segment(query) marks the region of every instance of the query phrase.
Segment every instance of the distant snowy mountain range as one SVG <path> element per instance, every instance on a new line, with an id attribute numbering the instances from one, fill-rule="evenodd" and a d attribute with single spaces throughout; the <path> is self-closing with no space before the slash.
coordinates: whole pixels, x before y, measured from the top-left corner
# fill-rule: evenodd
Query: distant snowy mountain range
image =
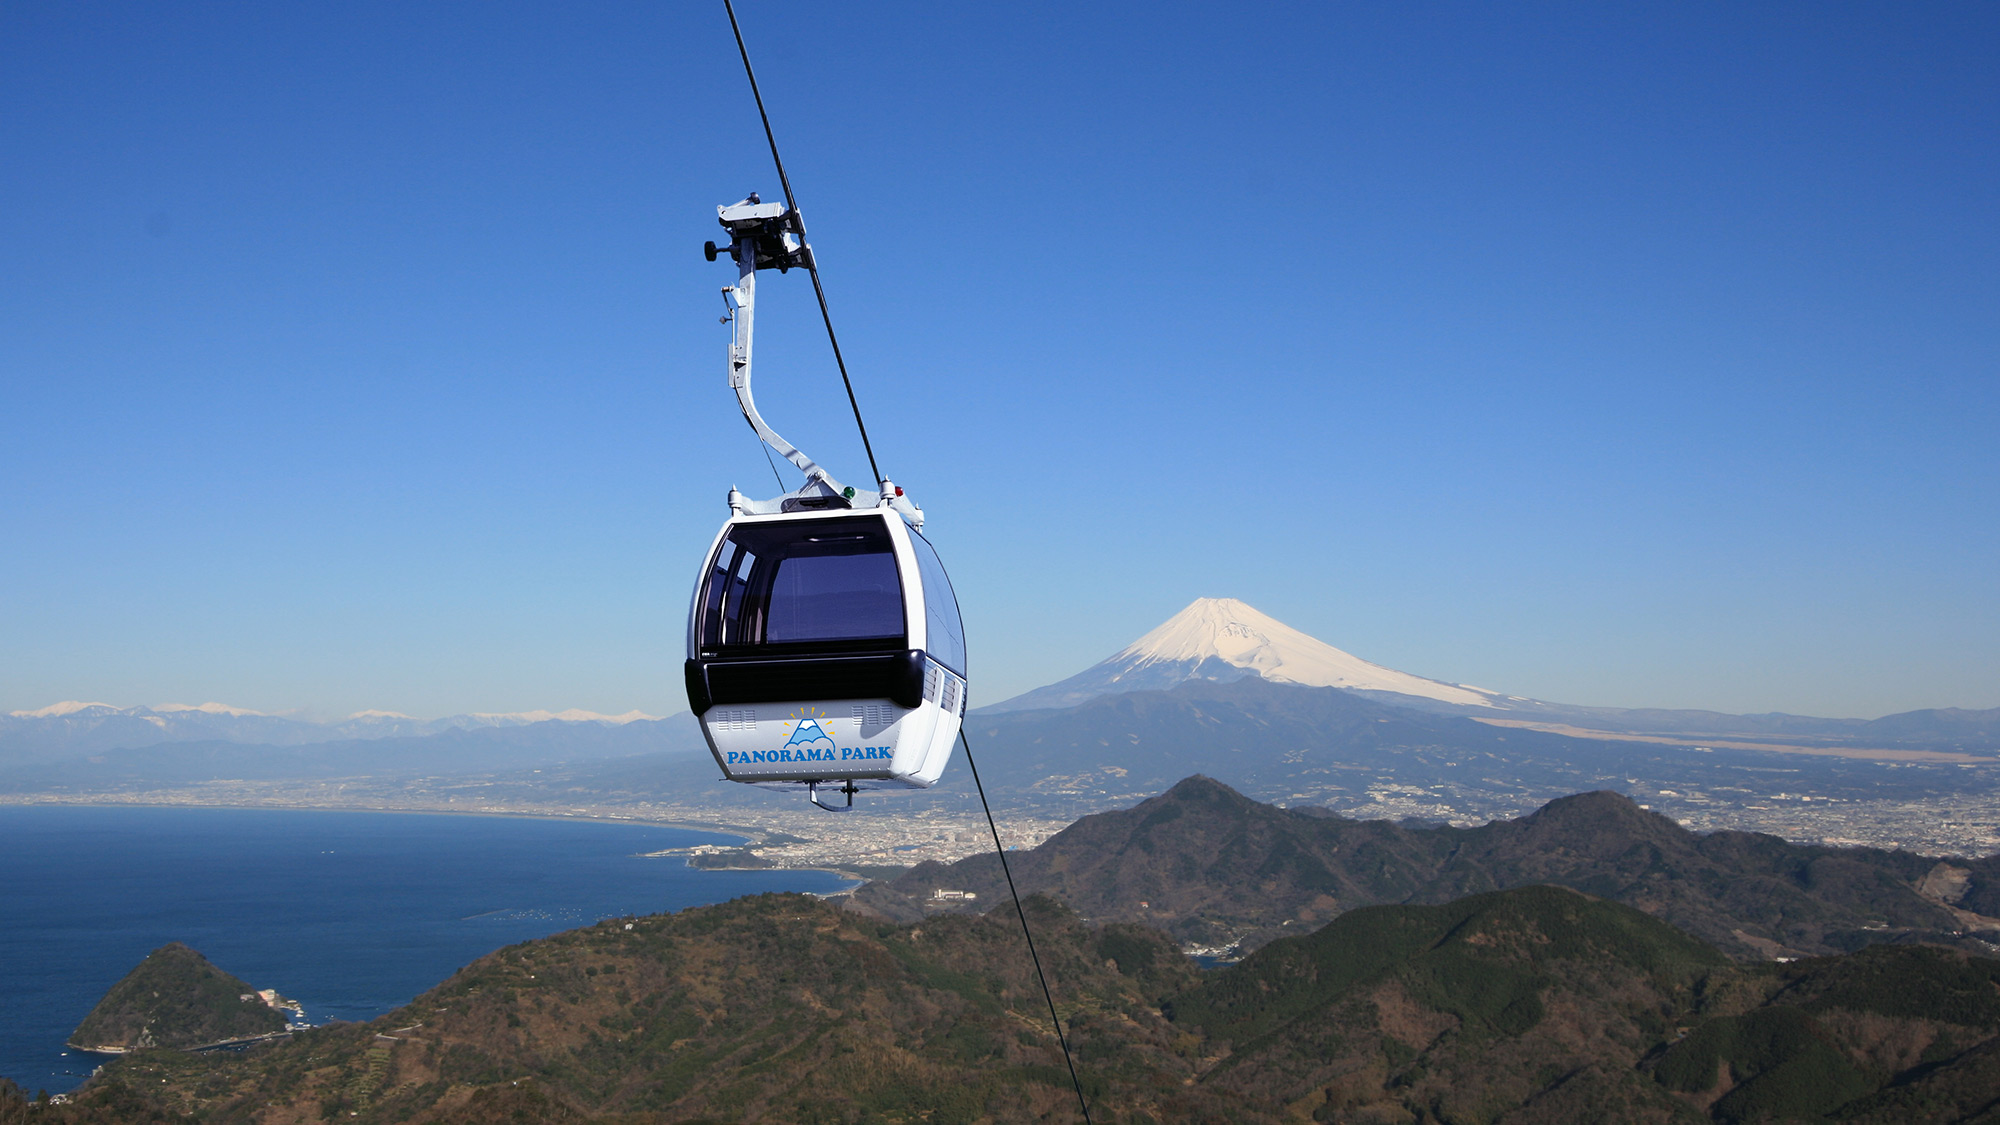
<path id="1" fill-rule="evenodd" d="M 548 723 L 582 724 L 595 728 L 616 728 L 635 723 L 657 722 L 662 718 L 635 710 L 616 716 L 580 710 L 461 714 L 427 721 L 390 711 L 366 710 L 336 720 L 316 721 L 291 715 L 273 714 L 216 703 L 122 707 L 100 702 L 66 701 L 35 709 L 0 714 L 0 761 L 33 761 L 168 743 L 219 742 L 276 746 L 304 746 L 324 743 L 420 737 L 454 731 L 480 731 Z"/>
<path id="2" fill-rule="evenodd" d="M 27 719 L 77 716 L 140 715 L 164 727 L 167 717 L 179 718 L 194 713 L 205 716 L 256 717 L 301 723 L 321 728 L 363 726 L 388 728 L 411 724 L 434 730 L 513 725 L 547 721 L 586 721 L 619 724 L 633 721 L 662 718 L 634 710 L 615 716 L 571 708 L 561 712 L 542 710 L 513 713 L 470 713 L 433 720 L 420 720 L 398 712 L 379 710 L 358 711 L 340 720 L 306 720 L 287 715 L 263 712 L 212 702 L 195 705 L 175 703 L 125 708 L 98 702 L 65 701 L 34 710 L 15 710 L 9 717 Z"/>
<path id="3" fill-rule="evenodd" d="M 1186 684 L 1224 684 L 1250 680 L 1311 688 L 1331 688 L 1403 709 L 1513 723 L 1534 722 L 1551 731 L 1728 736 L 1770 741 L 2000 748 L 2000 710 L 1925 709 L 1872 720 L 1820 718 L 1782 714 L 1736 715 L 1690 710 L 1593 708 L 1553 703 L 1428 678 L 1369 662 L 1286 625 L 1233 598 L 1200 598 L 1110 658 L 1066 679 L 980 709 L 979 715 L 1072 709 L 1101 697 L 1167 691 Z M 683 712 L 666 719 L 636 711 L 610 715 L 580 710 L 464 714 L 429 720 L 374 709 L 323 722 L 215 703 L 120 707 L 104 703 L 71 701 L 0 715 L 0 768 L 44 764 L 110 752 L 211 744 L 233 762 L 241 748 L 347 747 L 339 755 L 392 756 L 391 742 L 473 764 L 528 760 L 543 752 L 555 761 L 668 749 L 701 752 L 702 742 L 691 716 Z"/>

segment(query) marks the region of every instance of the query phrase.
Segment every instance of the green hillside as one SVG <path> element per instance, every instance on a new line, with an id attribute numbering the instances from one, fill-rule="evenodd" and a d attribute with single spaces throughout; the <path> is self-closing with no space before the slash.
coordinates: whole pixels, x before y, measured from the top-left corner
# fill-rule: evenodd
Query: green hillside
<path id="1" fill-rule="evenodd" d="M 1431 1113 L 1441 1120 L 1487 1121 L 1541 1099 L 1578 1101 L 1566 1114 L 1606 1120 L 1675 1120 L 1688 1110 L 1633 1065 L 1696 1009 L 1702 983 L 1739 974 L 1723 954 L 1636 910 L 1551 886 L 1484 894 L 1441 906 L 1365 908 L 1351 912 L 1311 935 L 1277 941 L 1169 1005 L 1175 1020 L 1229 1045 L 1230 1056 L 1205 1078 L 1209 1085 L 1245 1093 L 1265 1089 L 1322 1093 L 1321 1115 Z M 1581 1073 L 1594 1076 L 1580 1087 L 1564 1079 Z"/>
<path id="2" fill-rule="evenodd" d="M 2000 962 L 1924 946 L 1891 946 L 1793 963 L 1743 964 L 1639 911 L 1558 887 L 1526 887 L 1439 905 L 1358 909 L 1313 933 L 1275 942 L 1231 968 L 1200 974 L 1163 933 L 1122 922 L 1093 927 L 1049 900 L 1030 900 L 1037 936 L 1098 1122 L 1669 1122 L 1781 1120 L 1937 1122 L 1978 1120 L 2000 1083 Z M 1076 1120 L 1073 1097 L 1011 909 L 892 925 L 804 895 L 771 895 L 667 915 L 613 921 L 492 953 L 406 1007 L 370 1024 L 329 1026 L 238 1055 L 143 1051 L 114 1061 L 69 1104 L 31 1110 L 0 1089 L 0 1119 L 79 1125 L 131 1122 L 588 1122 L 629 1125 L 705 1122 L 903 1123 L 1058 1122 Z"/>
<path id="3" fill-rule="evenodd" d="M 99 1101 L 140 1094 L 163 1112 L 198 1112 L 204 1122 L 250 1121 L 272 1104 L 292 1107 L 305 1119 L 480 1120 L 527 1080 L 546 1103 L 524 1120 L 552 1119 L 558 1111 L 630 1121 L 772 1121 L 803 1122 L 1037 1120 L 1074 1099 L 1013 917 L 952 917 L 915 927 L 887 926 L 807 896 L 772 894 L 669 915 L 610 922 L 501 950 L 476 962 L 414 1003 L 369 1025 L 322 1028 L 248 1055 L 220 1057 L 149 1052 L 120 1060 L 80 1098 L 79 1116 Z M 1086 928 L 1054 904 L 1032 902 L 1043 958 L 1089 1062 L 1091 1090 L 1117 1104 L 1155 1103 L 1163 1076 L 1173 1091 L 1156 1120 L 1230 1119 L 1228 1106 L 1198 1086 L 1182 1086 L 1197 1066 L 1157 1008 L 1157 998 L 1193 985 L 1196 972 L 1163 936 L 1137 927 Z"/>
<path id="4" fill-rule="evenodd" d="M 1346 910 L 1389 903 L 1442 903 L 1485 891 L 1540 884 L 1561 885 L 1637 907 L 1743 959 L 1828 954 L 1891 939 L 1957 943 L 1975 952 L 1989 947 L 1963 935 L 1969 918 L 1919 889 L 1938 861 L 1901 852 L 1794 845 L 1772 836 L 1741 832 L 1693 833 L 1613 792 L 1584 793 L 1554 801 L 1528 816 L 1472 828 L 1412 828 L 1384 821 L 1353 821 L 1314 809 L 1290 810 L 1256 802 L 1215 780 L 1196 776 L 1129 809 L 1087 816 L 1012 862 L 1021 888 L 1052 895 L 1093 919 L 1131 921 L 1160 927 L 1188 944 L 1253 948 L 1276 937 L 1314 928 Z M 921 864 L 895 879 L 862 887 L 856 901 L 888 918 L 909 921 L 966 905 L 932 900 L 935 888 L 970 890 L 985 904 L 1006 893 L 995 857 L 981 854 L 951 865 Z M 1960 862 L 1980 894 L 2000 873 L 1998 858 Z M 1969 891 L 1960 902 L 1966 910 L 1987 902 Z"/>
<path id="5" fill-rule="evenodd" d="M 186 1048 L 284 1031 L 287 1018 L 257 996 L 254 987 L 216 967 L 196 951 L 176 941 L 154 951 L 107 993 L 71 1034 L 70 1045 L 86 1050 L 119 1051 L 147 1048 Z"/>
<path id="6" fill-rule="evenodd" d="M 1636 910 L 1556 887 L 1541 886 L 1469 897 L 1443 906 L 1362 908 L 1345 915 L 1313 934 L 1274 942 L 1173 1005 L 1175 1018 L 1241 1044 L 1277 1035 L 1289 1021 L 1320 1013 L 1355 988 L 1392 978 L 1435 1010 L 1448 1012 L 1479 1034 L 1526 1031 L 1542 1018 L 1541 992 L 1583 969 L 1670 990 L 1681 989 L 1729 961 L 1714 949 Z"/>

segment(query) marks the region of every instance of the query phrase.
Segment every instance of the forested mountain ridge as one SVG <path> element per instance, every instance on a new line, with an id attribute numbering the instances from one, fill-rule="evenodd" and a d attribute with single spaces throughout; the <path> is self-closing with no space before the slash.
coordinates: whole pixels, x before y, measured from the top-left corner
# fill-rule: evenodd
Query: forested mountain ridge
<path id="1" fill-rule="evenodd" d="M 1125 1122 L 1405 1121 L 1537 1123 L 1823 1120 L 1917 1123 L 1975 1121 L 2000 1081 L 2000 961 L 1909 945 L 1786 964 L 1743 964 L 1639 911 L 1561 888 L 1533 887 L 1478 895 L 1440 906 L 1382 906 L 1352 911 L 1314 934 L 1276 941 L 1231 968 L 1198 974 L 1162 934 L 1120 923 L 1092 928 L 1047 899 L 1028 906 L 1095 1120 Z M 12 1089 L 0 1089 L 0 1120 L 72 1125 L 321 1121 L 686 1123 L 1047 1122 L 1079 1119 L 1012 909 L 894 926 L 803 895 L 771 895 L 656 917 L 615 920 L 492 953 L 404 1008 L 366 1025 L 335 1025 L 239 1055 L 146 1051 L 116 1060 L 68 1104 L 29 1109 Z"/>
<path id="2" fill-rule="evenodd" d="M 1472 896 L 1441 906 L 1360 908 L 1309 936 L 1281 939 L 1167 1005 L 1176 1022 L 1229 1045 L 1229 1056 L 1202 1077 L 1205 1086 L 1239 1092 L 1303 1089 L 1313 1120 L 1549 1123 L 1827 1120 L 1882 1123 L 1980 1120 L 2000 1082 L 2000 962 L 1930 947 L 1876 946 L 1855 955 L 1730 967 L 1718 951 L 1635 910 L 1559 888 L 1542 886 Z"/>
<path id="3" fill-rule="evenodd" d="M 252 1054 L 224 1057 L 152 1051 L 118 1060 L 59 1121 L 147 1121 L 135 1112 L 198 1116 L 202 1122 L 386 1121 L 580 1120 L 606 1114 L 621 1122 L 976 1120 L 1058 1120 L 1074 1096 L 1014 917 L 952 917 L 917 926 L 886 925 L 805 895 L 767 895 L 666 915 L 612 921 L 490 953 L 409 1005 L 367 1025 L 335 1025 Z M 1159 1120 L 1226 1120 L 1222 1099 L 1182 1083 L 1196 1072 L 1197 1054 L 1158 1012 L 1157 998 L 1192 986 L 1198 974 L 1162 935 L 1134 926 L 1086 928 L 1055 904 L 1033 899 L 1028 908 L 1074 1035 L 1099 1037 L 1113 1052 L 1093 1070 L 1092 1091 L 1120 1105 L 1156 1105 Z"/>
<path id="4" fill-rule="evenodd" d="M 1762 834 L 1731 832 L 1697 835 L 1615 793 L 1597 792 L 1562 798 L 1525 817 L 1472 828 L 1414 827 L 1263 805 L 1210 778 L 1193 777 L 1129 809 L 1086 816 L 1035 849 L 1012 856 L 1013 874 L 1023 892 L 1048 893 L 1094 920 L 1144 922 L 1198 947 L 1255 946 L 1283 934 L 1311 929 L 1348 909 L 1388 903 L 1443 903 L 1472 893 L 1542 883 L 1566 886 L 1640 908 L 1741 958 L 1827 954 L 1886 940 L 1960 941 L 1975 951 L 1992 951 L 1977 934 L 2000 938 L 2000 858 L 1943 861 L 1901 852 L 1796 845 Z M 924 863 L 891 881 L 868 884 L 855 894 L 856 904 L 891 919 L 912 920 L 941 911 L 984 909 L 1006 892 L 996 857 L 982 854 L 950 865 Z M 972 892 L 973 900 L 933 897 L 939 889 Z"/>

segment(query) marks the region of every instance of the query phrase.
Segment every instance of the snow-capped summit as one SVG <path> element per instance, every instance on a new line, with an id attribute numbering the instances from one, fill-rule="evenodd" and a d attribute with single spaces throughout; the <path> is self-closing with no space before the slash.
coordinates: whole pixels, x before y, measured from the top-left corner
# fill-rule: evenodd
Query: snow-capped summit
<path id="1" fill-rule="evenodd" d="M 1165 689 L 1190 680 L 1232 680 L 1254 675 L 1277 682 L 1404 695 L 1462 706 L 1494 707 L 1502 697 L 1482 689 L 1433 680 L 1373 664 L 1286 625 L 1233 598 L 1200 598 L 1117 654 L 1075 676 L 994 705 L 995 711 L 1068 706 L 1109 693 Z"/>
<path id="2" fill-rule="evenodd" d="M 114 705 L 99 702 L 71 701 L 58 702 L 35 710 L 14 710 L 9 713 L 12 717 L 27 719 L 52 718 L 74 714 L 99 708 L 104 712 L 115 712 L 120 710 Z"/>
<path id="3" fill-rule="evenodd" d="M 1397 692 L 1465 705 L 1491 705 L 1491 693 L 1461 685 L 1453 685 L 1390 669 L 1364 660 L 1288 626 L 1233 598 L 1201 598 L 1112 658 L 1113 663 L 1130 663 L 1135 673 L 1153 664 L 1198 663 L 1214 658 L 1274 681 L 1313 686 Z"/>
<path id="4" fill-rule="evenodd" d="M 150 710 L 161 713 L 192 712 L 214 715 L 227 715 L 236 717 L 251 716 L 264 716 L 268 713 L 245 708 L 236 707 L 216 702 L 208 702 L 198 705 L 192 705 L 176 703 L 164 703 L 153 706 Z"/>
<path id="5" fill-rule="evenodd" d="M 295 712 L 273 714 L 216 702 L 125 707 L 98 702 L 66 701 L 39 708 L 0 713 L 0 763 L 55 760 L 66 754 L 137 748 L 165 743 L 197 741 L 290 746 L 377 739 L 421 737 L 448 731 L 473 731 L 551 723 L 564 727 L 626 728 L 659 721 L 659 717 L 635 709 L 616 716 L 578 709 L 456 715 L 426 721 L 386 710 L 364 710 L 336 720 L 320 720 Z M 560 737 L 554 729 L 542 734 Z"/>
<path id="6" fill-rule="evenodd" d="M 474 713 L 440 721 L 449 722 L 465 720 L 464 725 L 521 725 L 551 721 L 572 722 L 593 722 L 612 725 L 621 725 L 636 721 L 655 721 L 661 718 L 635 709 L 619 715 L 610 715 L 572 708 L 559 712 L 552 712 L 545 709 L 513 713 Z"/>

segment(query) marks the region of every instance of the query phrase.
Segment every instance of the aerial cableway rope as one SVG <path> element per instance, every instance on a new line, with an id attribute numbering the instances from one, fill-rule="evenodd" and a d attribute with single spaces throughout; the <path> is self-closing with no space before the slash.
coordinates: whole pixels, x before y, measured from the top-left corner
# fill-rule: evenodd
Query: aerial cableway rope
<path id="1" fill-rule="evenodd" d="M 1051 991 L 1033 942 L 1032 935 L 1021 900 L 1011 875 L 1011 869 L 980 779 L 969 743 L 961 726 L 959 737 L 986 816 L 1000 862 L 1049 1011 L 1085 1121 L 1088 1125 L 1091 1119 L 1067 1040 L 1056 1011 Z"/>
<path id="2" fill-rule="evenodd" d="M 961 727 L 959 734 L 995 847 L 1065 1062 L 1086 1124 L 1091 1122 L 1088 1105 L 1054 1001 L 1011 870 L 966 735 Z M 814 261 L 809 260 L 807 271 L 811 277 L 822 318 L 874 479 L 879 486 L 883 480 L 875 459 L 860 408 L 832 325 L 828 303 Z M 784 166 L 731 0 L 723 0 L 789 210 L 797 214 L 797 203 Z"/>
<path id="3" fill-rule="evenodd" d="M 829 341 L 857 426 L 876 486 L 880 488 L 882 480 L 858 403 L 831 320 L 826 296 L 817 269 L 816 262 L 809 259 L 807 271 L 811 278 Z M 724 0 L 725 7 L 781 183 L 787 206 L 795 214 L 799 211 L 774 135 L 731 1 Z"/>

